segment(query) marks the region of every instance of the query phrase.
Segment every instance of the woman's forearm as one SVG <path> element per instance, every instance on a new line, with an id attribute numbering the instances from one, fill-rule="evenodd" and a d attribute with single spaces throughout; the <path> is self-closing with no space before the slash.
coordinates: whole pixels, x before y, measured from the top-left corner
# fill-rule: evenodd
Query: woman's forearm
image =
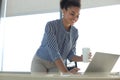
<path id="1" fill-rule="evenodd" d="M 60 71 L 64 73 L 68 73 L 69 72 L 61 59 L 57 59 L 55 62 L 56 65 Z"/>
<path id="2" fill-rule="evenodd" d="M 72 61 L 78 62 L 83 60 L 82 54 L 81 56 L 79 56 L 76 55 L 72 57 Z"/>

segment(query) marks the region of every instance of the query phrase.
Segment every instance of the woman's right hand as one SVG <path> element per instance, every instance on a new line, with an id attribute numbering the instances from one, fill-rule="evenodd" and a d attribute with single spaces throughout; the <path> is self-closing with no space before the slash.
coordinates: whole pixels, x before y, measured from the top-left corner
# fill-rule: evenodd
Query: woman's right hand
<path id="1" fill-rule="evenodd" d="M 73 74 L 79 73 L 77 72 L 81 69 L 77 68 L 74 68 L 69 71 Z"/>

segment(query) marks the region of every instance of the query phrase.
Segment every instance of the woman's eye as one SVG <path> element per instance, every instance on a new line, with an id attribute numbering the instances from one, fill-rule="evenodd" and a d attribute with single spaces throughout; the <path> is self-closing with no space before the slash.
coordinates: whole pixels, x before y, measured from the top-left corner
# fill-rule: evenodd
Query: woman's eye
<path id="1" fill-rule="evenodd" d="M 73 15 L 75 14 L 71 13 L 72 16 L 75 16 Z"/>
<path id="2" fill-rule="evenodd" d="M 72 16 L 78 18 L 79 18 L 79 15 L 74 15 L 76 14 L 71 13 Z"/>
<path id="3" fill-rule="evenodd" d="M 79 18 L 79 15 L 76 17 Z"/>

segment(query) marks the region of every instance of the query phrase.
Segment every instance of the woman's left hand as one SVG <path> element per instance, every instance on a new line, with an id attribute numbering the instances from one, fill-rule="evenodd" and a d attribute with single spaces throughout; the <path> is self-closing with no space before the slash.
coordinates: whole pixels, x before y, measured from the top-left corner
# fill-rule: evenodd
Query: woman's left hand
<path id="1" fill-rule="evenodd" d="M 92 56 L 92 53 L 90 51 L 88 59 L 91 61 L 92 57 L 91 59 Z"/>

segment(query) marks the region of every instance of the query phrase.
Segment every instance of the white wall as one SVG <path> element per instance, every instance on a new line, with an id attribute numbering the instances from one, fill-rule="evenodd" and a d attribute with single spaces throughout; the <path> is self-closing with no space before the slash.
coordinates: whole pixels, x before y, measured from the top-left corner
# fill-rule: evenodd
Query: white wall
<path id="1" fill-rule="evenodd" d="M 59 3 L 59 0 L 8 0 L 7 3 L 7 16 L 20 15 L 24 14 L 39 13 L 52 12 L 60 10 L 59 9 L 59 5 L 58 7 Z"/>
<path id="2" fill-rule="evenodd" d="M 116 4 L 120 4 L 120 0 L 81 0 L 82 2 L 82 6 L 83 10 L 85 8 L 90 8 L 102 6 L 112 5 Z"/>
<path id="3" fill-rule="evenodd" d="M 27 14 L 40 13 L 59 11 L 59 0 L 7 0 L 7 12 L 6 16 L 10 16 L 19 15 Z M 101 6 L 110 5 L 116 4 L 120 4 L 120 0 L 81 0 L 82 2 L 82 8 L 88 8 Z"/>

